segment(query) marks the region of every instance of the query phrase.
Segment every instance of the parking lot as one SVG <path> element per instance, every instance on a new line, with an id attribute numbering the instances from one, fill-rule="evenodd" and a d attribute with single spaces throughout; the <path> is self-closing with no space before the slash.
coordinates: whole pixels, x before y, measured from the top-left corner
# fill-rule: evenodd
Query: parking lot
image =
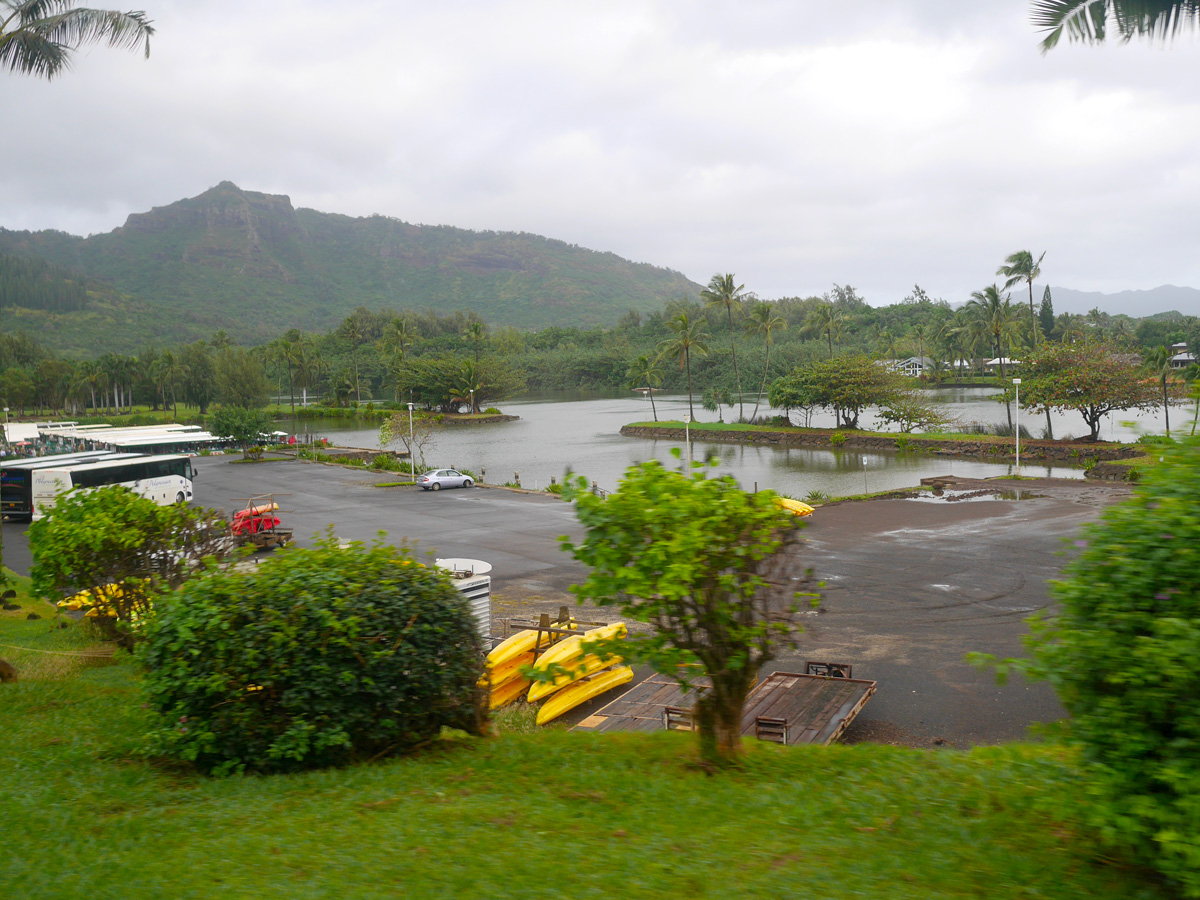
<path id="1" fill-rule="evenodd" d="M 770 669 L 801 671 L 805 660 L 850 662 L 855 676 L 878 681 L 879 688 L 847 737 L 914 744 L 964 746 L 1025 737 L 1028 724 L 1056 719 L 1063 713 L 1049 687 L 1015 680 L 1002 687 L 963 661 L 968 650 L 1019 656 L 1026 615 L 1050 604 L 1047 582 L 1061 570 L 1065 541 L 1106 504 L 1127 495 L 1127 488 L 1075 482 L 1025 483 L 1023 499 L 986 499 L 953 503 L 898 499 L 838 504 L 817 510 L 795 561 L 797 573 L 809 566 L 823 583 L 821 611 L 808 614 L 800 649 L 775 662 Z M 295 461 L 244 464 L 229 456 L 197 458 L 196 502 L 231 512 L 251 496 L 274 492 L 300 546 L 331 528 L 339 539 L 372 541 L 385 531 L 388 543 L 408 542 L 420 553 L 482 559 L 493 564 L 493 618 L 553 611 L 572 600 L 567 588 L 584 577 L 584 569 L 558 548 L 558 535 L 582 536 L 571 507 L 552 496 L 484 487 L 435 492 L 374 486 L 396 475 Z M 4 564 L 26 574 L 30 563 L 24 524 L 4 523 Z"/>

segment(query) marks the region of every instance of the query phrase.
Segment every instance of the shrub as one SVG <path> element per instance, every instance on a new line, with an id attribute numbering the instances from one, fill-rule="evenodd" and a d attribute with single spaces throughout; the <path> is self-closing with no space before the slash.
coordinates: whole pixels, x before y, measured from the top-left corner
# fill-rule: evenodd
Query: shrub
<path id="1" fill-rule="evenodd" d="M 1196 515 L 1196 499 L 1200 494 L 1200 441 L 1193 439 L 1177 448 L 1167 448 L 1164 463 L 1147 473 L 1132 499 L 1106 511 L 1100 521 L 1085 529 L 1084 549 L 1053 589 L 1062 611 L 1054 621 L 1035 620 L 1031 641 L 1035 662 L 1026 670 L 1051 680 L 1071 715 L 1069 736 L 1081 746 L 1094 778 L 1092 819 L 1107 841 L 1124 847 L 1180 884 L 1187 896 L 1200 897 L 1200 705 L 1195 701 L 1200 684 L 1200 519 Z"/>
<path id="2" fill-rule="evenodd" d="M 847 434 L 840 432 L 836 432 L 830 435 L 830 444 L 835 447 L 843 445 L 847 442 L 848 438 Z"/>
<path id="3" fill-rule="evenodd" d="M 192 508 L 180 503 L 162 507 L 122 486 L 110 486 L 88 491 L 71 491 L 57 498 L 52 514 L 29 525 L 28 534 L 33 563 L 30 573 L 34 590 L 48 599 L 75 597 L 76 608 L 96 608 L 93 618 L 103 638 L 131 647 L 136 641 L 155 592 L 175 588 L 194 573 L 202 558 L 224 555 L 230 548 L 228 523 L 214 510 Z"/>
<path id="4" fill-rule="evenodd" d="M 283 551 L 248 571 L 212 571 L 186 585 L 165 604 L 148 629 L 139 657 L 147 671 L 146 690 L 160 722 L 151 736 L 153 747 L 215 773 L 284 771 L 361 761 L 412 749 L 437 737 L 443 726 L 481 733 L 487 704 L 480 705 L 476 682 L 483 670 L 480 644 L 467 601 L 441 572 L 417 563 L 408 550 L 353 544 L 343 549 L 331 536 L 312 548 Z"/>

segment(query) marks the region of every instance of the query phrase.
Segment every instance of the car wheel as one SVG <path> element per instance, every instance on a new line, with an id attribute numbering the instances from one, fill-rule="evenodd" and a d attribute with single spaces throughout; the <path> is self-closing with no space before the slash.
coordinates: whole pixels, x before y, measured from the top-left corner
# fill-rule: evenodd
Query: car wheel
<path id="1" fill-rule="evenodd" d="M 470 488 L 473 484 L 472 480 L 468 478 L 464 480 L 463 485 L 464 488 Z"/>
<path id="2" fill-rule="evenodd" d="M 436 491 L 440 490 L 441 486 L 440 482 L 434 482 L 431 487 L 435 491 Z"/>

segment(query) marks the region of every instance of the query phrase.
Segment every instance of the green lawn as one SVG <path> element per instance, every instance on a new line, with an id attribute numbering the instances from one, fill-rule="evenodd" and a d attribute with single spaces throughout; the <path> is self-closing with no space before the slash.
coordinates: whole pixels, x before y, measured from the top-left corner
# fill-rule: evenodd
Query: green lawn
<path id="1" fill-rule="evenodd" d="M 648 897 L 1111 898 L 1166 898 L 1146 873 L 1107 861 L 1083 829 L 1075 799 L 1084 791 L 1068 753 L 1055 747 L 1017 745 L 966 752 L 912 750 L 868 745 L 786 749 L 755 744 L 740 771 L 710 777 L 695 766 L 692 737 L 676 733 L 613 736 L 547 731 L 486 739 L 448 738 L 419 756 L 341 770 L 286 776 L 210 779 L 140 757 L 138 750 L 145 717 L 135 668 L 129 662 L 0 687 L 0 882 L 19 898 L 480 897 Z M 0 613 L 0 645 L 69 646 L 72 629 L 51 632 L 49 622 Z"/>

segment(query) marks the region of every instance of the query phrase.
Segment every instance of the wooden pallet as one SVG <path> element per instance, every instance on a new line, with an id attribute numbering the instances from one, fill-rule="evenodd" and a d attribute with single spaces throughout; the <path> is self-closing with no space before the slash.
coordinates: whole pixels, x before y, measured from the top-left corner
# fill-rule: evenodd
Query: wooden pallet
<path id="1" fill-rule="evenodd" d="M 757 685 L 747 698 L 742 721 L 742 735 L 793 745 L 803 743 L 827 745 L 839 738 L 876 690 L 876 681 L 782 672 L 775 672 Z M 685 710 L 694 707 L 697 692 L 685 692 L 677 683 L 661 675 L 653 675 L 578 724 L 574 730 L 603 732 L 624 731 L 654 731 L 687 727 Z"/>

